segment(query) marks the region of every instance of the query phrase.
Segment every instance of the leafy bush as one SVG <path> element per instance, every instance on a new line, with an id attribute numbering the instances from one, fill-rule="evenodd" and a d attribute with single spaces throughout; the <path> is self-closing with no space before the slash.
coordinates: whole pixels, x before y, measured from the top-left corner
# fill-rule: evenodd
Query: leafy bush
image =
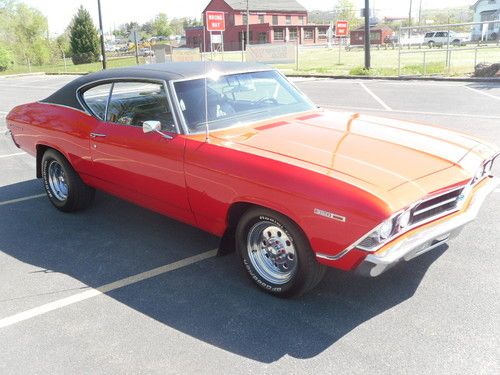
<path id="1" fill-rule="evenodd" d="M 5 71 L 10 66 L 12 62 L 12 58 L 10 52 L 4 47 L 0 45 L 0 71 Z"/>

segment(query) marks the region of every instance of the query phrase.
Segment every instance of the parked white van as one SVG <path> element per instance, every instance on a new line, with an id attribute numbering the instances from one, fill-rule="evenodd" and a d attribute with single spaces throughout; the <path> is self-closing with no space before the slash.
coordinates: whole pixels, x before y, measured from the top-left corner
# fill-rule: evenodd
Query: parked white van
<path id="1" fill-rule="evenodd" d="M 455 46 L 459 46 L 466 45 L 467 40 L 463 37 L 452 31 L 449 32 L 445 31 L 434 31 L 432 32 L 427 32 L 424 37 L 424 44 L 426 44 L 431 48 L 435 46 L 441 47 L 448 44 Z"/>

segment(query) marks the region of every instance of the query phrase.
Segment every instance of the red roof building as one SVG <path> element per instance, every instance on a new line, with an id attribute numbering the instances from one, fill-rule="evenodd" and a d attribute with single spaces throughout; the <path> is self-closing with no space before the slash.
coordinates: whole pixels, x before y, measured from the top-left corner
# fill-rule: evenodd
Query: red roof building
<path id="1" fill-rule="evenodd" d="M 298 42 L 302 44 L 327 44 L 327 32 L 329 25 L 322 25 L 308 24 L 308 17 L 307 10 L 295 0 L 249 0 L 249 44 Z M 224 50 L 240 50 L 246 39 L 247 21 L 247 0 L 211 0 L 203 12 L 203 19 L 205 23 L 207 11 L 213 11 L 224 12 L 225 18 L 225 30 L 223 34 Z M 204 26 L 185 28 L 187 47 L 194 48 L 200 47 L 204 51 L 210 51 L 210 35 Z M 212 34 L 220 34 L 218 31 Z"/>

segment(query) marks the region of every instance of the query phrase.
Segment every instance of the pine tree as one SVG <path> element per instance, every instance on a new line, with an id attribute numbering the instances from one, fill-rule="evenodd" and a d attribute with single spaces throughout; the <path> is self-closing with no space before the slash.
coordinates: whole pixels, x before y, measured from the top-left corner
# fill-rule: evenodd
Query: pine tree
<path id="1" fill-rule="evenodd" d="M 99 40 L 96 28 L 94 26 L 89 12 L 81 5 L 73 19 L 70 31 L 70 44 L 72 55 L 72 60 L 75 65 L 94 62 L 98 61 L 100 56 L 99 47 Z"/>

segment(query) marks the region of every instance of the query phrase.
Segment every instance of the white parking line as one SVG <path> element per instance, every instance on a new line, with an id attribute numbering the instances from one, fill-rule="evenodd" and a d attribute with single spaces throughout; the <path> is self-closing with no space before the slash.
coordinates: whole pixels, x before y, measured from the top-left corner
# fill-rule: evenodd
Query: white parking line
<path id="1" fill-rule="evenodd" d="M 176 262 L 159 267 L 128 277 L 104 285 L 97 288 L 92 288 L 83 292 L 52 302 L 19 313 L 2 319 L 0 319 L 0 329 L 35 317 L 100 295 L 110 292 L 117 289 L 149 279 L 159 275 L 167 273 L 216 256 L 217 250 L 215 249 L 197 255 L 186 258 Z"/>
<path id="2" fill-rule="evenodd" d="M 19 152 L 17 153 L 8 154 L 4 155 L 0 155 L 0 158 L 5 158 L 17 156 L 21 155 L 25 155 L 27 153 L 25 152 Z"/>
<path id="3" fill-rule="evenodd" d="M 417 114 L 437 116 L 465 117 L 469 118 L 492 119 L 500 119 L 500 116 L 476 115 L 467 114 L 459 113 L 451 113 L 435 112 L 419 111 L 397 110 L 392 110 L 390 111 L 377 108 L 362 107 L 348 106 L 334 106 L 327 104 L 323 105 L 318 103 L 319 106 L 325 108 L 337 110 L 344 110 L 367 111 L 386 112 L 408 114 Z"/>
<path id="4" fill-rule="evenodd" d="M 378 102 L 384 109 L 388 111 L 392 111 L 391 107 L 390 107 L 380 98 L 376 95 L 362 82 L 358 82 L 361 87 Z"/>
<path id="5" fill-rule="evenodd" d="M 477 89 L 472 88 L 467 86 L 462 86 L 465 88 L 471 91 L 488 97 L 491 98 L 498 100 L 500 100 L 500 97 L 498 96 L 493 95 L 482 91 Z"/>
<path id="6" fill-rule="evenodd" d="M 44 197 L 47 195 L 44 193 L 45 194 L 41 194 L 24 197 L 10 200 L 6 201 L 0 202 L 0 206 L 11 204 L 28 200 Z"/>

